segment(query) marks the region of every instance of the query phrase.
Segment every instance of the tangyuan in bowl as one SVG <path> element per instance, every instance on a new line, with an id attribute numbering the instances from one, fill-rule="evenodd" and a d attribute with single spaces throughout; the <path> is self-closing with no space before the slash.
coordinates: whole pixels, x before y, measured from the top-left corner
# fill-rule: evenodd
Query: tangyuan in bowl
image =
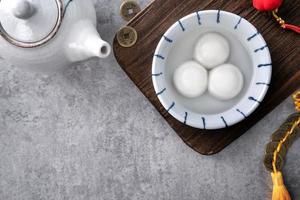
<path id="1" fill-rule="evenodd" d="M 262 36 L 253 25 L 243 18 L 237 15 L 225 11 L 215 10 L 209 10 L 205 11 L 200 11 L 189 15 L 179 20 L 170 27 L 161 39 L 156 49 L 153 60 L 152 71 L 152 78 L 155 91 L 161 103 L 168 112 L 175 118 L 183 123 L 196 128 L 205 129 L 214 129 L 225 128 L 241 121 L 248 117 L 259 105 L 262 101 L 268 89 L 271 79 L 272 67 L 270 53 L 266 43 Z M 207 86 L 206 90 L 203 94 L 203 88 L 192 91 L 186 90 L 185 93 L 175 80 L 183 80 L 177 69 L 185 63 L 192 63 L 189 61 L 195 61 L 206 68 L 209 78 L 207 85 L 204 81 L 205 77 L 202 72 L 202 75 L 198 77 L 204 77 L 203 81 L 193 81 L 198 84 L 203 83 L 199 87 Z M 207 55 L 202 56 L 194 53 L 197 48 L 199 38 L 210 38 L 214 35 L 220 35 L 219 41 L 224 45 L 219 45 L 221 50 L 225 49 L 223 55 L 216 56 L 215 60 Z M 225 85 L 214 83 L 212 86 L 210 82 L 215 81 L 215 77 L 219 77 L 218 73 L 225 74 L 227 67 L 229 70 L 227 74 L 237 74 L 236 80 L 236 84 L 239 89 L 238 93 L 234 91 L 225 92 L 219 89 L 227 89 Z M 235 78 L 224 77 L 221 81 L 229 85 L 234 86 L 230 81 Z M 227 47 L 226 42 L 222 42 L 222 37 L 227 39 L 230 49 L 229 57 L 226 52 Z M 224 69 L 216 69 L 216 64 L 220 65 Z M 217 42 L 214 46 L 219 47 Z M 204 48 L 203 53 L 208 51 Z M 205 40 L 200 42 L 205 44 Z M 173 79 L 175 75 L 177 79 Z"/>

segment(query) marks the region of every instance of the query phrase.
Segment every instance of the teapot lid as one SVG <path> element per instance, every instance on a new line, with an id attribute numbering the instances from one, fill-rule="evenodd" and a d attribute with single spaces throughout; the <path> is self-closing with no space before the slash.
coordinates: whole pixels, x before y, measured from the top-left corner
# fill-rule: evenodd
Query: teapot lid
<path id="1" fill-rule="evenodd" d="M 62 0 L 0 0 L 0 32 L 1 36 L 9 42 L 17 46 L 22 47 L 29 48 L 39 46 L 47 42 L 54 37 L 58 30 L 61 24 L 63 16 L 63 4 Z"/>

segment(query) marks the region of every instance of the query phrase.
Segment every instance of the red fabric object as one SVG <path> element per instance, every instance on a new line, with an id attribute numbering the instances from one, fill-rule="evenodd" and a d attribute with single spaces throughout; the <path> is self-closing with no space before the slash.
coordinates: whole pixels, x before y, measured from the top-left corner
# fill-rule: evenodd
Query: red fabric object
<path id="1" fill-rule="evenodd" d="M 300 34 L 300 27 L 293 25 L 289 24 L 285 24 L 284 27 L 286 29 L 292 30 Z"/>
<path id="2" fill-rule="evenodd" d="M 284 0 L 253 0 L 253 5 L 257 10 L 264 11 L 271 11 L 276 9 L 279 8 L 283 1 Z"/>

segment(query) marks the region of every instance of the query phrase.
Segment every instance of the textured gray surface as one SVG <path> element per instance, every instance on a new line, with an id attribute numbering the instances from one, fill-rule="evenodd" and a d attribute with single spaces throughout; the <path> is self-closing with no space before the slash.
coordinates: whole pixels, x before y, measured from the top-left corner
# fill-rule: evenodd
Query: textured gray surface
<path id="1" fill-rule="evenodd" d="M 219 154 L 208 157 L 199 155 L 184 144 L 165 122 L 161 116 L 132 83 L 111 56 L 105 60 L 94 59 L 71 68 L 63 75 L 44 76 L 27 73 L 11 66 L 3 60 L 0 60 L 0 200 L 37 200 L 41 199 L 60 200 L 151 200 L 169 199 L 176 200 L 223 200 L 234 199 L 238 200 L 271 199 L 271 178 L 262 165 L 264 146 L 267 142 L 271 132 L 294 110 L 291 101 L 287 100 L 257 125 Z M 100 32 L 104 39 L 112 41 L 114 33 L 123 23 L 118 14 L 119 1 L 98 0 L 97 11 Z M 300 199 L 300 157 L 297 153 L 300 149 L 300 140 L 292 148 L 288 156 L 285 174 L 289 189 L 296 199 Z M 150 1 L 143 1 L 143 6 Z"/>

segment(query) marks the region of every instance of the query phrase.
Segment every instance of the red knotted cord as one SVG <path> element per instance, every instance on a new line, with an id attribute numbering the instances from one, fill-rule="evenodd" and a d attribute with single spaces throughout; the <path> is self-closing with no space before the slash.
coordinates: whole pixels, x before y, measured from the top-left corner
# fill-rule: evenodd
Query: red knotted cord
<path id="1" fill-rule="evenodd" d="M 278 9 L 281 5 L 283 1 L 281 0 L 253 0 L 253 5 L 257 10 L 264 11 L 272 11 L 272 13 L 274 17 L 278 22 L 281 26 L 282 28 L 294 31 L 295 32 L 300 34 L 300 27 L 295 25 L 290 24 L 286 24 L 284 20 L 280 17 L 277 15 Z"/>

